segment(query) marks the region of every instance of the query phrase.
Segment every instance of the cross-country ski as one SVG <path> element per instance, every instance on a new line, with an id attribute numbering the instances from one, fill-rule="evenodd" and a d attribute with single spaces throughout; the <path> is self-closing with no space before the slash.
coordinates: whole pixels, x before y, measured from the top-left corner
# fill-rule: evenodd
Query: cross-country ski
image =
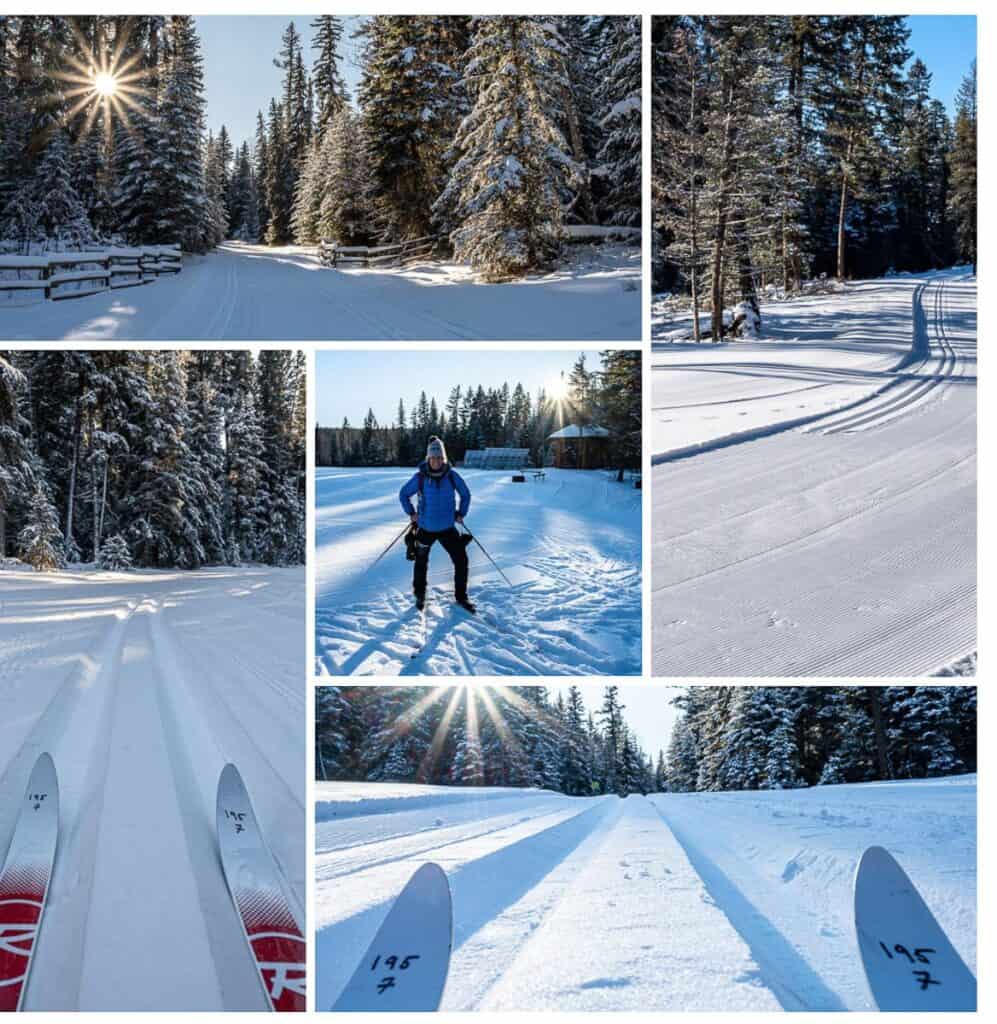
<path id="1" fill-rule="evenodd" d="M 438 1010 L 448 974 L 453 935 L 452 904 L 450 889 L 445 872 L 435 863 L 427 863 L 417 869 L 393 903 L 364 956 L 331 1009 L 343 1012 L 429 1012 Z M 315 969 L 321 974 L 325 964 L 319 963 Z"/>
<path id="2" fill-rule="evenodd" d="M 227 764 L 222 771 L 218 784 L 216 819 L 220 852 L 227 883 L 267 996 L 274 1010 L 303 1012 L 306 1008 L 306 944 L 289 898 L 288 891 L 260 828 L 243 780 L 235 765 Z"/>
<path id="3" fill-rule="evenodd" d="M 400 960 L 413 946 L 383 941 L 397 896 L 426 861 L 439 865 L 452 891 L 453 951 L 440 1011 L 828 1012 L 968 1007 L 977 960 L 975 694 L 970 687 L 687 687 L 677 694 L 683 706 L 669 706 L 669 691 L 649 686 L 479 686 L 319 686 L 316 702 L 317 772 L 315 820 L 315 983 L 318 1009 L 378 1007 L 382 951 Z M 868 848 L 888 845 L 911 874 L 930 914 L 901 874 L 886 879 L 883 859 Z M 427 911 L 409 931 L 410 940 L 429 943 L 444 915 Z M 357 1002 L 336 1004 L 356 983 L 366 994 Z M 370 948 L 360 964 L 350 952 Z"/>
<path id="4" fill-rule="evenodd" d="M 54 763 L 49 753 L 42 753 L 36 761 L 29 778 L 0 874 L 0 1011 L 15 1011 L 20 1009 L 29 979 L 34 950 L 41 928 L 57 846 L 59 827 L 59 785 Z"/>
<path id="5" fill-rule="evenodd" d="M 874 999 L 879 1009 L 886 1012 L 955 1011 L 971 1012 L 977 1010 L 976 979 L 967 967 L 906 873 L 888 851 L 878 845 L 865 850 L 856 870 L 854 889 L 855 930 L 865 972 Z"/>

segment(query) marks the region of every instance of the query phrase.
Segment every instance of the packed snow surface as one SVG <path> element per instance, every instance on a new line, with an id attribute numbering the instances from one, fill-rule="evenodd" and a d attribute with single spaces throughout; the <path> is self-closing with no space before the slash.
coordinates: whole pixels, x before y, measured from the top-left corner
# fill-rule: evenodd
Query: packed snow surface
<path id="1" fill-rule="evenodd" d="M 662 346 L 653 355 L 653 641 L 655 674 L 668 676 L 927 675 L 960 660 L 976 649 L 976 281 L 964 270 L 862 283 L 836 295 L 775 304 L 762 309 L 766 333 L 786 341 Z"/>
<path id="2" fill-rule="evenodd" d="M 607 472 L 548 469 L 542 480 L 525 470 L 526 483 L 513 483 L 511 471 L 460 470 L 473 495 L 467 525 L 509 579 L 508 584 L 475 544 L 469 546 L 471 596 L 480 614 L 471 617 L 453 603 L 453 563 L 438 543 L 431 549 L 425 622 L 415 608 L 412 593 L 412 562 L 407 561 L 402 540 L 372 569 L 375 560 L 407 523 L 397 496 L 413 469 L 319 468 L 316 472 L 316 669 L 319 675 L 378 674 L 504 675 L 639 674 L 641 670 L 641 492 Z"/>
<path id="3" fill-rule="evenodd" d="M 478 284 L 468 267 L 447 263 L 417 263 L 401 269 L 332 269 L 321 265 L 311 249 L 293 246 L 274 248 L 230 242 L 205 256 L 185 256 L 182 273 L 149 284 L 61 302 L 44 301 L 0 308 L 0 338 L 11 340 L 291 340 L 637 340 L 641 332 L 640 247 L 620 245 L 571 246 L 560 269 L 508 284 Z"/>
<path id="4" fill-rule="evenodd" d="M 820 787 L 811 790 L 578 798 L 538 790 L 449 788 L 383 783 L 319 783 L 316 789 L 316 1009 L 331 1007 L 406 880 L 425 861 L 436 861 L 448 875 L 454 900 L 454 952 L 441 1010 L 835 1011 L 873 1009 L 853 936 L 851 890 L 854 869 L 863 850 L 874 843 L 888 848 L 901 862 L 970 968 L 976 970 L 976 776 L 940 780 Z"/>
<path id="5" fill-rule="evenodd" d="M 179 571 L 0 573 L 0 862 L 6 850 L 31 767 L 41 751 L 51 752 L 59 774 L 61 801 L 59 844 L 46 915 L 38 939 L 24 1007 L 31 1010 L 263 1010 L 269 1008 L 222 875 L 215 835 L 216 785 L 224 763 L 233 761 L 243 775 L 264 832 L 287 882 L 293 906 L 304 907 L 305 849 L 304 782 L 304 571 L 259 567 Z"/>

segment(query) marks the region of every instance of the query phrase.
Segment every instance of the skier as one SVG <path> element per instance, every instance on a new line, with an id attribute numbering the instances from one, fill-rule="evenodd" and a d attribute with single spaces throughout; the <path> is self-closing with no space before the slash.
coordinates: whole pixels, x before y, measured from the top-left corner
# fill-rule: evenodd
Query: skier
<path id="1" fill-rule="evenodd" d="M 434 434 L 429 440 L 425 459 L 412 477 L 400 490 L 399 497 L 403 510 L 411 520 L 414 545 L 414 562 L 413 588 L 417 610 L 424 610 L 430 548 L 438 540 L 451 558 L 454 566 L 454 594 L 456 602 L 469 612 L 474 613 L 476 608 L 467 596 L 468 558 L 466 549 L 470 534 L 459 534 L 454 523 L 462 524 L 470 505 L 471 495 L 466 483 L 448 463 L 444 442 Z M 411 499 L 418 494 L 418 511 L 413 507 Z M 455 507 L 458 496 L 460 507 Z"/>

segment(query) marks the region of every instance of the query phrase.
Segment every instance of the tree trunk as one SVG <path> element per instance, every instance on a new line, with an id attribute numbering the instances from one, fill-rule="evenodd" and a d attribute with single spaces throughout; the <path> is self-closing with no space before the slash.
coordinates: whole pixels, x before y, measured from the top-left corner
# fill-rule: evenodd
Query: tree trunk
<path id="1" fill-rule="evenodd" d="M 836 276 L 839 281 L 844 281 L 845 277 L 845 223 L 847 206 L 848 184 L 848 168 L 850 164 L 852 149 L 852 143 L 849 139 L 846 156 L 846 160 L 842 170 L 837 239 L 837 259 Z"/>
<path id="2" fill-rule="evenodd" d="M 726 241 L 730 179 L 729 171 L 732 128 L 729 112 L 725 121 L 722 169 L 718 192 L 718 204 L 714 238 L 714 246 L 711 291 L 711 338 L 715 343 L 723 340 L 724 289 L 723 285 L 724 269 L 724 252 Z"/>
<path id="3" fill-rule="evenodd" d="M 73 450 L 67 499 L 65 542 L 67 552 L 73 547 L 73 524 L 76 482 L 82 424 L 82 409 L 81 411 L 83 382 L 81 373 L 80 378 L 80 392 L 77 397 L 73 433 Z"/>
<path id="4" fill-rule="evenodd" d="M 890 769 L 886 736 L 882 716 L 882 707 L 880 697 L 881 687 L 866 687 L 868 696 L 873 726 L 878 768 L 881 779 L 887 780 L 893 777 Z"/>

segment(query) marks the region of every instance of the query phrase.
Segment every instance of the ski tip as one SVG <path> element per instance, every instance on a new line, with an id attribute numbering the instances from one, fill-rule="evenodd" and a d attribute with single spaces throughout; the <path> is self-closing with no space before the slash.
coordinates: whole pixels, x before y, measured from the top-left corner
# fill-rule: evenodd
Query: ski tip
<path id="1" fill-rule="evenodd" d="M 58 798 L 58 776 L 54 761 L 50 753 L 44 751 L 37 758 L 31 772 L 28 784 L 29 788 L 43 787 L 53 791 Z"/>
<path id="2" fill-rule="evenodd" d="M 417 869 L 413 874 L 410 881 L 413 882 L 417 879 L 421 882 L 435 882 L 446 887 L 448 891 L 450 887 L 448 877 L 445 872 L 439 865 L 434 862 L 426 862 Z"/>

